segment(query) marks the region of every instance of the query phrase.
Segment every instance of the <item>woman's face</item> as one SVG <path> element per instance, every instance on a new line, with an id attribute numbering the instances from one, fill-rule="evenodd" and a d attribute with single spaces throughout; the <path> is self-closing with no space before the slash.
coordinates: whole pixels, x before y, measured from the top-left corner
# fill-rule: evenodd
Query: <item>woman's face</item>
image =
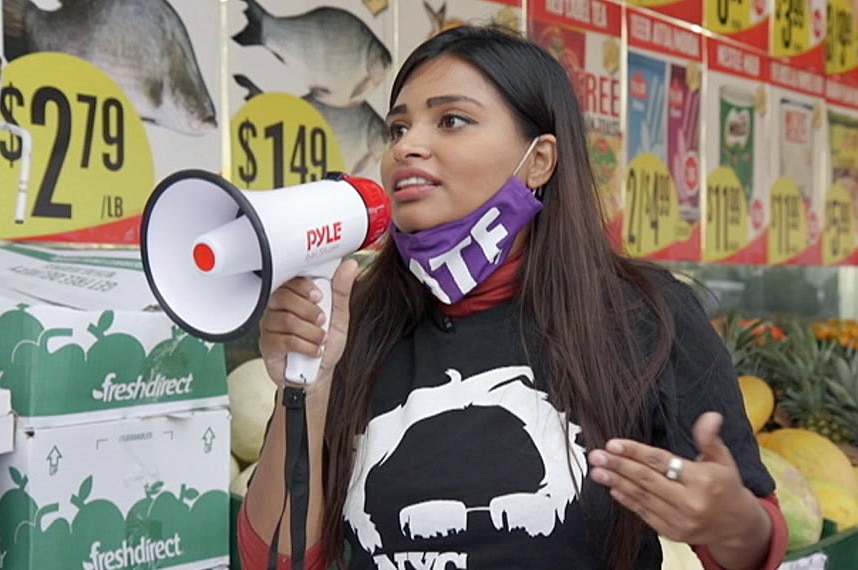
<path id="1" fill-rule="evenodd" d="M 426 63 L 414 71 L 403 87 L 387 116 L 391 140 L 381 162 L 381 175 L 384 187 L 391 199 L 393 220 L 401 231 L 414 232 L 458 219 L 474 211 L 498 191 L 509 178 L 525 153 L 530 141 L 523 137 L 511 111 L 492 84 L 471 64 L 452 56 L 443 56 Z"/>

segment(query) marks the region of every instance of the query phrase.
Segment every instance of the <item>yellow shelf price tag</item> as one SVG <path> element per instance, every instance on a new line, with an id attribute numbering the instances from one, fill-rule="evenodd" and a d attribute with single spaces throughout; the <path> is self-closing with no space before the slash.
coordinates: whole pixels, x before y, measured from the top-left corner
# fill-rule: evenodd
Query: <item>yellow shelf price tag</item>
<path id="1" fill-rule="evenodd" d="M 238 187 L 253 190 L 265 190 L 301 184 L 321 179 L 329 172 L 344 171 L 345 167 L 339 146 L 332 130 L 322 116 L 311 104 L 296 96 L 279 92 L 257 94 L 241 107 L 231 120 L 231 144 L 232 148 L 231 179 Z"/>
<path id="2" fill-rule="evenodd" d="M 835 184 L 829 191 L 826 198 L 825 211 L 825 224 L 822 235 L 823 243 L 823 265 L 830 265 L 838 264 L 852 254 L 858 247 L 858 228 L 856 224 L 854 204 L 850 193 L 846 187 L 841 184 Z"/>
<path id="3" fill-rule="evenodd" d="M 669 170 L 659 157 L 651 153 L 642 153 L 635 157 L 630 164 L 626 174 L 624 232 L 627 250 L 632 256 L 646 257 L 677 242 L 689 240 L 691 229 L 688 223 L 680 218 L 678 201 L 675 185 Z"/>
<path id="4" fill-rule="evenodd" d="M 23 220 L 13 220 L 23 159 L 21 138 L 10 134 L 0 134 L 0 165 L 6 166 L 0 180 L 0 239 L 50 239 L 105 244 L 139 244 L 139 216 L 154 185 L 154 166 L 147 133 L 136 111 L 122 90 L 109 76 L 87 61 L 63 53 L 41 52 L 16 59 L 3 69 L 3 84 L 0 90 L 0 115 L 5 122 L 21 127 L 30 134 L 32 143 L 27 201 Z"/>
<path id="5" fill-rule="evenodd" d="M 750 241 L 750 228 L 749 209 L 742 183 L 732 168 L 722 165 L 710 174 L 707 181 L 706 231 L 705 236 L 704 257 L 705 261 L 717 261 L 734 255 L 746 247 Z"/>
<path id="6" fill-rule="evenodd" d="M 803 252 L 808 247 L 808 228 L 806 207 L 799 188 L 791 178 L 782 177 L 774 183 L 771 192 L 771 220 L 768 239 L 768 263 L 774 265 L 783 263 Z"/>
<path id="7" fill-rule="evenodd" d="M 855 44 L 855 32 L 851 0 L 827 0 L 827 30 L 826 53 L 826 72 L 830 74 L 840 74 L 858 67 L 858 51 Z"/>

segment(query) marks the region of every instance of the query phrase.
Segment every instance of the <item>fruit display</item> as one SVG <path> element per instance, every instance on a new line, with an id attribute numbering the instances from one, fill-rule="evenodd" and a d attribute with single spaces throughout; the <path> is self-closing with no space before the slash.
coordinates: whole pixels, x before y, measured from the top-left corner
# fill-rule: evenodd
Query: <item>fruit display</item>
<path id="1" fill-rule="evenodd" d="M 775 480 L 780 507 L 786 519 L 789 532 L 788 549 L 802 548 L 813 544 L 820 539 L 823 527 L 823 510 L 806 477 L 784 457 L 766 448 L 761 448 L 761 459 Z"/>
<path id="2" fill-rule="evenodd" d="M 776 322 L 748 318 L 732 313 L 712 321 L 731 355 L 737 373 L 747 415 L 760 447 L 762 460 L 776 481 L 778 498 L 789 528 L 789 551 L 810 548 L 831 533 L 841 533 L 858 527 L 858 322 L 846 318 L 812 322 L 790 319 Z"/>
<path id="3" fill-rule="evenodd" d="M 229 373 L 227 377 L 227 384 L 232 415 L 231 428 L 231 442 L 232 454 L 244 465 L 255 462 L 258 458 L 261 449 L 268 420 L 273 411 L 276 386 L 268 376 L 262 358 L 254 358 L 243 363 Z"/>

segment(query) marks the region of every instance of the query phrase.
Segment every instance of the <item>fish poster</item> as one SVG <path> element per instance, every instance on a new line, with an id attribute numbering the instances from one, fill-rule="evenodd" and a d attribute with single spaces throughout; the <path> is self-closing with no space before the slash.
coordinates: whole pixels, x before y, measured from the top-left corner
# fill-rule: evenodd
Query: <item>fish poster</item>
<path id="1" fill-rule="evenodd" d="M 825 81 L 822 74 L 788 65 L 782 61 L 773 58 L 770 69 L 771 93 L 768 109 L 772 114 L 773 128 L 769 156 L 769 169 L 773 177 L 770 193 L 771 222 L 769 230 L 767 263 L 771 265 L 816 265 L 821 263 L 821 239 L 825 197 L 826 178 L 822 163 L 824 104 Z"/>
<path id="2" fill-rule="evenodd" d="M 659 260 L 698 261 L 701 256 L 701 168 L 700 145 L 702 66 L 704 55 L 704 44 L 701 34 L 689 26 L 638 9 L 630 8 L 626 11 L 627 40 L 626 89 L 627 93 L 624 220 L 625 248 L 631 255 Z"/>
<path id="3" fill-rule="evenodd" d="M 229 48 L 228 76 L 229 120 L 225 121 L 230 137 L 229 178 L 240 188 L 256 190 L 278 188 L 317 180 L 331 172 L 343 172 L 378 180 L 380 158 L 387 144 L 384 118 L 388 105 L 388 95 L 397 64 L 394 60 L 394 11 L 385 0 L 332 0 L 321 5 L 318 1 L 230 0 L 227 4 L 226 24 Z"/>
<path id="4" fill-rule="evenodd" d="M 220 8 L 218 3 L 189 0 L 2 0 L 2 90 L 0 94 L 0 120 L 10 126 L 10 132 L 0 132 L 0 239 L 18 239 L 95 244 L 138 245 L 142 208 L 158 180 L 179 169 L 200 168 L 220 172 L 222 111 L 220 97 Z"/>
<path id="5" fill-rule="evenodd" d="M 567 71 L 578 96 L 587 126 L 590 157 L 600 196 L 609 234 L 617 245 L 622 243 L 622 145 L 623 139 L 621 113 L 622 106 L 621 39 L 622 14 L 619 4 L 594 0 L 586 4 L 586 10 L 571 11 L 565 9 L 570 5 L 550 0 L 543 0 L 529 4 L 528 33 L 531 38 L 557 58 Z"/>
<path id="6" fill-rule="evenodd" d="M 521 0 L 399 0 L 398 35 L 399 40 L 397 68 L 414 48 L 427 39 L 442 31 L 465 24 L 498 24 L 517 31 L 523 31 L 523 18 L 521 10 Z"/>
<path id="7" fill-rule="evenodd" d="M 723 38 L 709 37 L 707 47 L 707 79 L 704 98 L 705 122 L 710 143 L 706 145 L 705 163 L 707 170 L 703 230 L 703 259 L 708 262 L 754 264 L 766 264 L 770 209 L 769 193 L 772 182 L 767 164 L 772 137 L 771 120 L 774 114 L 770 108 L 768 86 L 770 58 L 764 51 L 755 50 L 746 45 Z"/>
<path id="8" fill-rule="evenodd" d="M 822 264 L 827 265 L 858 265 L 858 84 L 850 84 L 830 80 L 826 81 L 827 119 L 821 126 L 827 133 L 821 138 L 825 141 L 829 159 L 829 184 L 825 198 L 822 237 Z"/>

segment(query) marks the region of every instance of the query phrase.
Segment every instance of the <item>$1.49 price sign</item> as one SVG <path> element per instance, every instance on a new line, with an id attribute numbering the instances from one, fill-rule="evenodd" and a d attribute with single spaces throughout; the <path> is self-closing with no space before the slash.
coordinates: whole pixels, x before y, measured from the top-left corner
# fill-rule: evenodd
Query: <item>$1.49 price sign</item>
<path id="1" fill-rule="evenodd" d="M 679 218 L 679 208 L 674 181 L 668 168 L 655 154 L 643 153 L 634 158 L 628 168 L 626 175 L 625 227 L 626 249 L 632 256 L 647 257 L 679 242 L 688 240 L 691 232 L 688 224 Z"/>
<path id="2" fill-rule="evenodd" d="M 102 244 L 139 244 L 139 220 L 144 204 L 154 185 L 154 169 L 148 138 L 136 111 L 123 92 L 110 77 L 88 62 L 62 53 L 44 52 L 18 58 L 4 68 L 0 102 L 1 120 L 20 127 L 30 133 L 32 144 L 24 219 L 14 220 L 23 160 L 21 139 L 13 134 L 0 133 L 0 163 L 9 167 L 0 179 L 0 239 L 34 239 Z"/>
<path id="3" fill-rule="evenodd" d="M 342 172 L 345 168 L 339 146 L 331 129 L 319 112 L 309 103 L 293 95 L 278 92 L 255 95 L 233 117 L 231 123 L 232 154 L 231 179 L 238 187 L 253 190 L 269 190 L 321 180 L 328 172 Z"/>

